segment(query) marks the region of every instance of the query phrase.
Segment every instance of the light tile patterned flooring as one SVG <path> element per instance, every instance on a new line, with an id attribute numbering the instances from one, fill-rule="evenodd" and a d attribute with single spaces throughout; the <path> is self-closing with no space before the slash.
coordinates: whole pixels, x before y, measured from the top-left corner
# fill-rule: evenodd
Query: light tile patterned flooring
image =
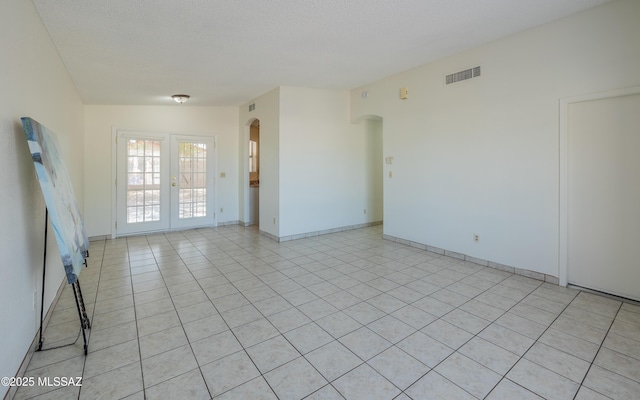
<path id="1" fill-rule="evenodd" d="M 640 307 L 635 305 L 518 276 L 383 240 L 381 226 L 279 243 L 260 235 L 254 227 L 228 226 L 91 243 L 89 266 L 80 277 L 92 324 L 88 357 L 84 356 L 80 345 L 34 354 L 25 376 L 84 376 L 83 387 L 37 387 L 19 389 L 15 398 L 60 399 L 370 399 L 640 399 Z M 79 327 L 72 292 L 66 287 L 45 332 L 45 347 L 74 341 Z"/>

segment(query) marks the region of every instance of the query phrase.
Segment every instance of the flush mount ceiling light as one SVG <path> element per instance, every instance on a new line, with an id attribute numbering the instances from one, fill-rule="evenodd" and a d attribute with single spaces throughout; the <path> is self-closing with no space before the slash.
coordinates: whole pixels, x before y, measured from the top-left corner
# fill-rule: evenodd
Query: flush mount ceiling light
<path id="1" fill-rule="evenodd" d="M 177 102 L 177 103 L 182 104 L 189 100 L 190 96 L 185 94 L 178 94 L 170 96 Z"/>

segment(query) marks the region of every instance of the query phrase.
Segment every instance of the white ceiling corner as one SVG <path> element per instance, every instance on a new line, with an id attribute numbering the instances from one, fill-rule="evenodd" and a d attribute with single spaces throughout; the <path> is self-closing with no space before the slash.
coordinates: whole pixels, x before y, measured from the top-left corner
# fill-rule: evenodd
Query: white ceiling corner
<path id="1" fill-rule="evenodd" d="M 609 0 L 249 0 L 32 0 L 85 104 L 155 105 L 170 104 L 172 93 L 189 93 L 192 97 L 188 105 L 236 106 L 280 85 L 341 89 L 350 89 L 458 52 L 580 11 L 604 3 Z"/>

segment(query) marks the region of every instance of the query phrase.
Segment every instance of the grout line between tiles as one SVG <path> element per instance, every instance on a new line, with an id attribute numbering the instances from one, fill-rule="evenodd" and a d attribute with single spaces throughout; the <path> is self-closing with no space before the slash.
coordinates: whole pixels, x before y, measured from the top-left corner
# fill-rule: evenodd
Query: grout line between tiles
<path id="1" fill-rule="evenodd" d="M 597 357 L 600 352 L 609 333 L 617 316 L 621 310 L 624 303 L 621 302 L 612 321 L 607 330 L 607 332 L 603 338 L 586 372 L 583 377 L 583 378 L 579 384 L 580 385 L 574 397 L 574 400 L 584 383 L 591 369 L 594 364 Z M 617 372 L 609 371 L 615 374 Z M 602 367 L 600 368 L 607 369 Z"/>

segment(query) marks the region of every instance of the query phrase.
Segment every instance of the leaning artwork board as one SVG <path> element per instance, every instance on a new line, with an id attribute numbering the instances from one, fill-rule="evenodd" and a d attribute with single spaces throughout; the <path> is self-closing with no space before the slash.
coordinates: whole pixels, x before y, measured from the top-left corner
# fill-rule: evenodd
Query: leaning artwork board
<path id="1" fill-rule="evenodd" d="M 37 176 L 47 208 L 50 221 L 65 271 L 68 283 L 72 284 L 77 282 L 83 264 L 88 256 L 89 242 L 68 171 L 60 153 L 55 133 L 32 118 L 22 117 L 22 122 L 29 148 L 35 167 Z"/>

